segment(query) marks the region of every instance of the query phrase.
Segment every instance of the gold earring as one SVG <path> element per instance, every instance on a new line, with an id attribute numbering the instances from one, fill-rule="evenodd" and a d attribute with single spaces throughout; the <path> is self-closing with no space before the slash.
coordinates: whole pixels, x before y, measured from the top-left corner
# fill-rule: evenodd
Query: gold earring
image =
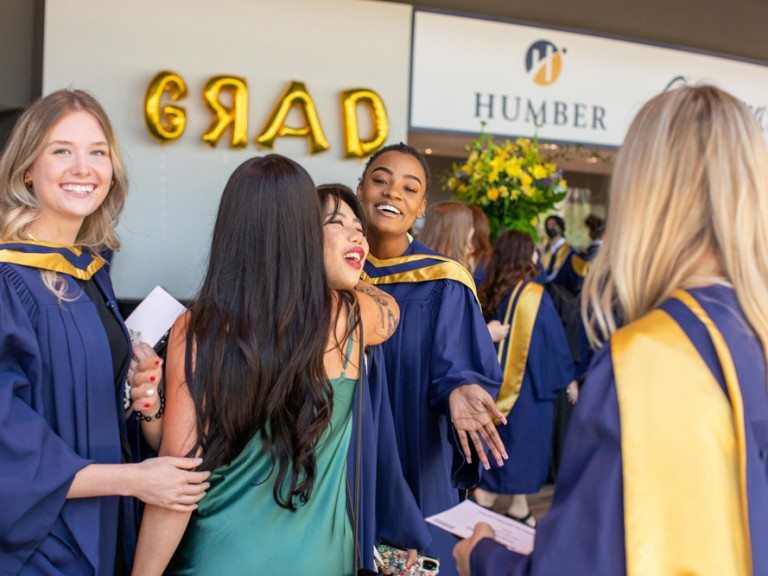
<path id="1" fill-rule="evenodd" d="M 33 183 L 31 179 L 27 178 L 25 178 L 23 183 L 27 189 L 32 190 L 33 188 Z"/>

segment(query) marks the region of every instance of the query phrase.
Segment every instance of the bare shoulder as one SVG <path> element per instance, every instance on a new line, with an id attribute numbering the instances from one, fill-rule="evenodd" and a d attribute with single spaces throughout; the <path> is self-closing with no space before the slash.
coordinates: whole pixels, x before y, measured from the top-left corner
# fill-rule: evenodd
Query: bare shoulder
<path id="1" fill-rule="evenodd" d="M 366 345 L 373 345 L 383 342 L 393 334 L 399 324 L 400 311 L 396 301 L 392 296 L 364 281 L 360 281 L 355 289 L 360 307 L 361 314 L 366 330 L 365 341 Z"/>

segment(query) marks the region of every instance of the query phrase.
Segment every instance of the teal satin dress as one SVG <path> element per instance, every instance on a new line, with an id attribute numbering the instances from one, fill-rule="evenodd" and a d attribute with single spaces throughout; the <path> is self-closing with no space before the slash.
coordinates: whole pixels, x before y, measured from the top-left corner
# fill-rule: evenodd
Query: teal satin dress
<path id="1" fill-rule="evenodd" d="M 278 506 L 273 497 L 274 475 L 265 482 L 270 469 L 270 462 L 258 434 L 232 462 L 215 470 L 210 477 L 211 488 L 191 517 L 188 527 L 166 574 L 191 575 L 241 576 L 289 574 L 295 576 L 312 575 L 343 576 L 352 574 L 354 538 L 346 506 L 347 456 L 352 426 L 352 409 L 356 380 L 345 377 L 346 363 L 342 375 L 330 381 L 334 392 L 332 421 L 316 450 L 317 473 L 312 494 L 308 502 L 293 512 Z"/>

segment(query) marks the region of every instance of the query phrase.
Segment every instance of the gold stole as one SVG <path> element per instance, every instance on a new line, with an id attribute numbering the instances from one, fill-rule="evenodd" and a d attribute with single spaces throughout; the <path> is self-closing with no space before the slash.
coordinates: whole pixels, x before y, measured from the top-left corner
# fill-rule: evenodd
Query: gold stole
<path id="1" fill-rule="evenodd" d="M 0 249 L 0 262 L 9 263 L 61 273 L 83 280 L 89 280 L 100 269 L 106 264 L 105 260 L 99 256 L 93 255 L 89 260 L 86 268 L 77 267 L 63 255 L 54 251 L 46 252 L 25 252 L 12 249 Z M 38 241 L 12 241 L 11 244 L 25 244 L 47 248 L 64 248 L 77 257 L 82 257 L 82 249 L 78 247 L 73 247 Z"/>
<path id="2" fill-rule="evenodd" d="M 369 254 L 368 261 L 376 267 L 388 267 L 421 260 L 436 260 L 440 263 L 430 265 L 415 269 L 379 277 L 370 277 L 364 270 L 360 278 L 374 285 L 401 283 L 413 283 L 445 279 L 454 280 L 464 285 L 471 290 L 477 300 L 477 295 L 474 280 L 469 271 L 456 261 L 446 257 L 426 254 L 417 254 L 413 255 L 381 260 Z"/>
<path id="3" fill-rule="evenodd" d="M 549 269 L 549 264 L 554 256 L 554 264 L 551 271 L 547 273 L 550 274 L 557 272 L 563 265 L 572 247 L 566 242 L 559 248 L 554 255 L 548 250 L 544 251 L 541 259 L 543 268 L 544 268 L 545 272 Z"/>
<path id="4" fill-rule="evenodd" d="M 585 277 L 588 271 L 591 263 L 578 254 L 574 254 L 571 261 L 573 270 L 577 275 L 581 277 Z"/>
<path id="5" fill-rule="evenodd" d="M 496 402 L 498 408 L 506 417 L 510 412 L 519 396 L 525 372 L 533 330 L 544 290 L 543 286 L 530 281 L 522 290 L 519 297 L 508 336 L 498 344 L 498 359 L 501 364 L 504 349 L 508 349 L 506 360 L 503 366 L 503 383 Z M 516 286 L 509 300 L 503 323 L 508 324 L 515 299 L 523 284 L 522 280 Z"/>
<path id="6" fill-rule="evenodd" d="M 655 310 L 624 329 L 617 331 L 611 339 L 612 357 L 620 412 L 627 576 L 684 575 L 743 576 L 752 574 L 752 565 L 746 489 L 746 455 L 742 399 L 731 355 L 720 332 L 698 303 L 686 292 L 678 290 L 671 295 L 688 307 L 707 326 L 723 371 L 730 399 L 726 398 L 717 381 L 681 327 L 665 311 Z"/>

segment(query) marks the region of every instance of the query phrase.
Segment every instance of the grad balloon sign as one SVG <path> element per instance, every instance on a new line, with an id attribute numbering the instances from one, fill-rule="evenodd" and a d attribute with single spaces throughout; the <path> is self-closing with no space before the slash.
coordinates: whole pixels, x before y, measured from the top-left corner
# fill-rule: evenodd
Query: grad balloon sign
<path id="1" fill-rule="evenodd" d="M 331 147 L 324 134 L 318 110 L 306 85 L 300 81 L 290 81 L 275 103 L 262 128 L 252 141 L 257 145 L 271 150 L 279 137 L 305 138 L 311 155 L 327 151 Z M 224 137 L 230 148 L 245 148 L 248 142 L 248 87 L 245 79 L 235 76 L 218 75 L 210 78 L 201 89 L 202 98 L 211 116 L 211 125 L 199 138 L 210 146 L 215 148 Z M 362 158 L 369 155 L 383 145 L 389 133 L 389 123 L 383 99 L 374 91 L 365 87 L 340 91 L 344 154 L 344 158 Z M 187 85 L 182 76 L 175 72 L 164 70 L 156 74 L 149 83 L 144 102 L 144 115 L 148 132 L 162 143 L 173 142 L 183 135 L 186 128 L 187 110 L 178 104 L 188 96 Z M 363 137 L 360 133 L 361 119 L 367 117 L 371 127 L 371 132 Z M 298 111 L 301 121 L 300 125 L 288 125 L 288 117 L 292 110 Z"/>

